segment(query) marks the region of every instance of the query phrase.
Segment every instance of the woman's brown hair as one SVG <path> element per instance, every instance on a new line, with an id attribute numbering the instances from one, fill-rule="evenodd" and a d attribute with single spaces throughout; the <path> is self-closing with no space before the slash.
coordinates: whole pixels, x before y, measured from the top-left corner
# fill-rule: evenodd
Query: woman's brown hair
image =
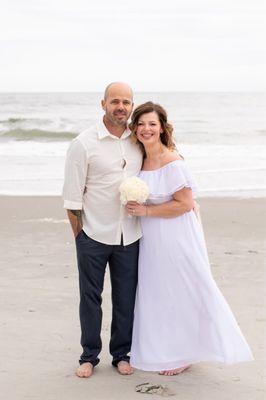
<path id="1" fill-rule="evenodd" d="M 157 114 L 163 131 L 160 137 L 161 141 L 167 148 L 171 150 L 175 150 L 176 148 L 175 144 L 173 140 L 173 127 L 167 120 L 167 114 L 164 108 L 158 104 L 157 104 L 150 101 L 145 103 L 138 106 L 134 111 L 131 118 L 131 123 L 128 125 L 132 133 L 132 137 L 133 141 L 139 145 L 145 158 L 146 155 L 144 146 L 137 138 L 136 133 L 138 125 L 139 118 L 143 115 L 151 112 L 155 112 Z"/>

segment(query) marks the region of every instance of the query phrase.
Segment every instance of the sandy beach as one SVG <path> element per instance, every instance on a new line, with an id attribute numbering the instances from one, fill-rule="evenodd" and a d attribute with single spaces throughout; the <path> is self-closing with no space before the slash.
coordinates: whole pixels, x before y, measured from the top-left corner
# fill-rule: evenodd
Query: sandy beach
<path id="1" fill-rule="evenodd" d="M 103 301 L 104 316 L 102 329 L 103 349 L 101 355 L 101 362 L 90 379 L 78 379 L 74 373 L 81 350 L 79 343 L 80 333 L 78 314 L 78 280 L 74 242 L 60 197 L 16 197 L 0 196 L 1 222 L 0 232 L 1 276 L 1 327 L 0 340 L 1 354 L 0 383 L 2 398 L 6 400 L 53 400 L 61 398 L 65 400 L 80 399 L 151 399 L 151 395 L 135 393 L 135 386 L 144 382 L 165 384 L 177 394 L 171 398 L 186 400 L 234 400 L 265 400 L 265 342 L 266 326 L 265 303 L 265 199 L 203 198 L 199 200 L 213 274 L 219 286 L 230 305 L 245 336 L 251 347 L 255 357 L 254 362 L 229 366 L 206 363 L 198 364 L 179 376 L 163 377 L 155 373 L 136 371 L 133 376 L 120 376 L 112 366 L 108 348 L 111 311 L 109 274 L 107 269 Z"/>

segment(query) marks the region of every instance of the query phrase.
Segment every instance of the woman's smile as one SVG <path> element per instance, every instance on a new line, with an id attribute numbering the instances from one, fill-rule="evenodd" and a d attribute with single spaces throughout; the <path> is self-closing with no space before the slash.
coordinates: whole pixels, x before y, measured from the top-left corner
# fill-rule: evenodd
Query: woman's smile
<path id="1" fill-rule="evenodd" d="M 137 133 L 137 137 L 140 141 L 147 140 L 148 140 L 154 137 L 158 140 L 159 140 L 161 129 L 161 125 L 158 116 L 155 112 L 151 112 L 142 115 L 139 120 L 136 135 Z"/>
<path id="2" fill-rule="evenodd" d="M 144 138 L 144 139 L 148 139 L 152 137 L 153 136 L 155 135 L 152 133 L 140 133 L 140 136 Z"/>

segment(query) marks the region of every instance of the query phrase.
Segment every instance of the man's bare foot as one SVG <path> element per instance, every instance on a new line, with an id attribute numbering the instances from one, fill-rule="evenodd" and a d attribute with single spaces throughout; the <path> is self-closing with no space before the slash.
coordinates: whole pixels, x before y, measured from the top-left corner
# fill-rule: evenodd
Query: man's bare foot
<path id="1" fill-rule="evenodd" d="M 117 365 L 118 372 L 123 375 L 129 375 L 133 374 L 134 370 L 133 369 L 129 363 L 130 362 L 125 361 L 121 360 L 123 361 L 119 361 Z"/>
<path id="2" fill-rule="evenodd" d="M 158 373 L 161 375 L 170 376 L 177 375 L 188 369 L 190 366 L 191 365 L 186 365 L 186 366 L 180 368 L 169 370 L 165 370 Z"/>
<path id="3" fill-rule="evenodd" d="M 76 371 L 76 375 L 81 378 L 88 378 L 92 375 L 93 371 L 93 365 L 89 362 L 85 362 L 78 367 Z"/>

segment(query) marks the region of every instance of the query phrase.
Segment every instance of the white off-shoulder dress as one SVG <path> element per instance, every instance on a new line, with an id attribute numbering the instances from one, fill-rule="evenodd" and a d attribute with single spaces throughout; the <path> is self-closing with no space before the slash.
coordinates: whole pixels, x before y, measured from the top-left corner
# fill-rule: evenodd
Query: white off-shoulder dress
<path id="1" fill-rule="evenodd" d="M 145 217 L 141 218 L 142 236 L 140 242 L 138 287 L 136 297 L 135 311 L 131 355 L 131 363 L 133 367 L 148 371 L 157 371 L 177 368 L 202 361 L 216 361 L 230 364 L 240 362 L 249 361 L 253 359 L 251 351 L 227 303 L 212 277 L 202 228 L 193 210 L 180 216 L 172 218 L 163 218 Z M 195 196 L 195 183 L 187 166 L 183 160 L 176 160 L 159 169 L 151 171 L 141 171 L 139 177 L 147 183 L 150 193 L 148 204 L 159 204 L 171 200 L 173 193 L 185 187 L 190 187 Z"/>

